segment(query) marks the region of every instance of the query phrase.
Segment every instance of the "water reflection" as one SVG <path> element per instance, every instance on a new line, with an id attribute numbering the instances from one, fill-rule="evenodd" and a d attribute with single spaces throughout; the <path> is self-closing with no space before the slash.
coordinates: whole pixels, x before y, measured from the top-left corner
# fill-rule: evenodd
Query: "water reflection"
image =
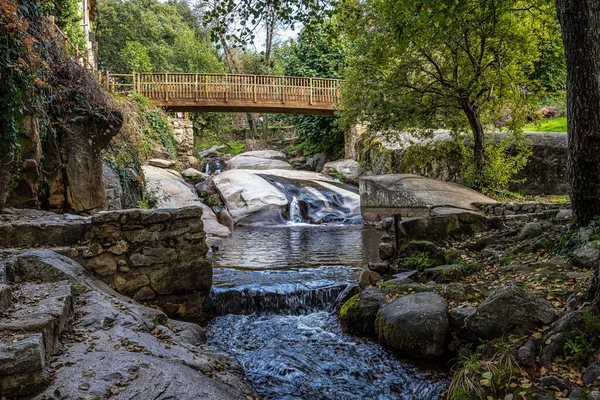
<path id="1" fill-rule="evenodd" d="M 214 266 L 260 269 L 266 269 L 328 265 L 364 266 L 370 261 L 378 261 L 378 246 L 383 233 L 371 227 L 355 226 L 287 226 L 271 227 L 240 227 L 235 229 L 232 237 L 222 242 L 219 249 L 214 256 Z"/>

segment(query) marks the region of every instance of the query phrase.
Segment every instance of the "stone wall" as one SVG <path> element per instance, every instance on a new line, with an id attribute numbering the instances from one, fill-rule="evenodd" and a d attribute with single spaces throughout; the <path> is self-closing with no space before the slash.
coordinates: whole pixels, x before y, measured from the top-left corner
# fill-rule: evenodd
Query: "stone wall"
<path id="1" fill-rule="evenodd" d="M 193 154 L 194 150 L 194 141 L 193 124 L 191 120 L 183 118 L 169 118 L 169 122 L 174 132 L 177 144 L 176 149 L 176 157 L 179 162 L 185 165 L 190 165 L 194 166 L 200 163 Z"/>
<path id="2" fill-rule="evenodd" d="M 93 274 L 119 292 L 142 302 L 158 306 L 170 316 L 189 319 L 201 318 L 204 299 L 209 293 L 212 283 L 212 264 L 206 259 L 207 249 L 202 219 L 202 208 L 197 205 L 183 208 L 143 210 L 136 209 L 102 212 L 88 218 L 63 216 L 39 211 L 28 218 L 19 211 L 15 211 L 16 215 L 0 217 L 0 246 L 6 248 L 49 247 L 60 253 L 77 261 Z"/>
<path id="3" fill-rule="evenodd" d="M 484 204 L 475 204 L 485 215 L 496 216 L 531 215 L 542 215 L 547 214 L 548 216 L 555 217 L 559 211 L 563 211 L 564 218 L 570 213 L 571 205 L 570 203 L 558 203 L 536 202 L 504 202 L 506 203 Z"/>
<path id="4" fill-rule="evenodd" d="M 88 244 L 79 250 L 75 258 L 88 270 L 108 284 L 118 292 L 140 301 L 158 305 L 168 314 L 184 318 L 201 317 L 204 297 L 209 293 L 212 283 L 212 267 L 205 257 L 208 250 L 206 246 L 202 220 L 202 207 L 187 207 L 182 209 L 140 210 L 135 209 L 100 213 L 92 217 L 91 226 L 86 233 L 85 240 Z"/>

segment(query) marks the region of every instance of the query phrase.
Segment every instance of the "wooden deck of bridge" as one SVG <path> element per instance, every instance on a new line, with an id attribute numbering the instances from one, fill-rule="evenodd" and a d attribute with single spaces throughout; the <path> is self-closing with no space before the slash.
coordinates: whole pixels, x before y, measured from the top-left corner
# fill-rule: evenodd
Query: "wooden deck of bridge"
<path id="1" fill-rule="evenodd" d="M 113 74 L 105 73 L 99 77 L 101 81 L 112 92 L 133 91 L 148 97 L 154 105 L 174 112 L 245 112 L 332 115 L 339 106 L 341 80 L 336 79 L 257 75 L 181 73 L 151 73 Z"/>

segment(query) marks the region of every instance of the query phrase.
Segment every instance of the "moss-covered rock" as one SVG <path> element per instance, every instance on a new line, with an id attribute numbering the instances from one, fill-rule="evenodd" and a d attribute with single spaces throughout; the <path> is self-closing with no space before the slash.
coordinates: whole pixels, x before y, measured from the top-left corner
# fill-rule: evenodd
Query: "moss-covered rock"
<path id="1" fill-rule="evenodd" d="M 385 294 L 378 288 L 370 287 L 358 294 L 350 298 L 341 308 L 339 312 L 340 320 L 347 331 L 358 334 L 375 334 L 375 320 L 377 313 L 386 300 Z"/>
<path id="2" fill-rule="evenodd" d="M 417 357 L 438 357 L 443 355 L 449 327 L 447 304 L 446 300 L 434 293 L 418 293 L 399 298 L 383 306 L 377 315 L 375 324 L 379 340 L 400 354 Z"/>

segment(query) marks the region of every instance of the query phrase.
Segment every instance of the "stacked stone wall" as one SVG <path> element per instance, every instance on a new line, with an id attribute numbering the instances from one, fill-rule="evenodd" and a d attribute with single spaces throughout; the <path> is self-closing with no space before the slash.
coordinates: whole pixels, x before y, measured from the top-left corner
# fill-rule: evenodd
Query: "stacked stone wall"
<path id="1" fill-rule="evenodd" d="M 5 252 L 14 253 L 16 248 L 47 247 L 76 260 L 95 276 L 120 293 L 145 303 L 158 306 L 170 316 L 188 319 L 202 318 L 203 303 L 212 286 L 212 266 L 206 256 L 208 249 L 203 228 L 202 207 L 193 206 L 184 208 L 143 210 L 135 209 L 101 212 L 89 218 L 70 219 L 67 215 L 50 217 L 48 212 L 41 215 L 42 219 L 23 219 L 0 222 L 0 232 L 9 236 L 0 237 L 0 247 L 5 247 Z"/>

